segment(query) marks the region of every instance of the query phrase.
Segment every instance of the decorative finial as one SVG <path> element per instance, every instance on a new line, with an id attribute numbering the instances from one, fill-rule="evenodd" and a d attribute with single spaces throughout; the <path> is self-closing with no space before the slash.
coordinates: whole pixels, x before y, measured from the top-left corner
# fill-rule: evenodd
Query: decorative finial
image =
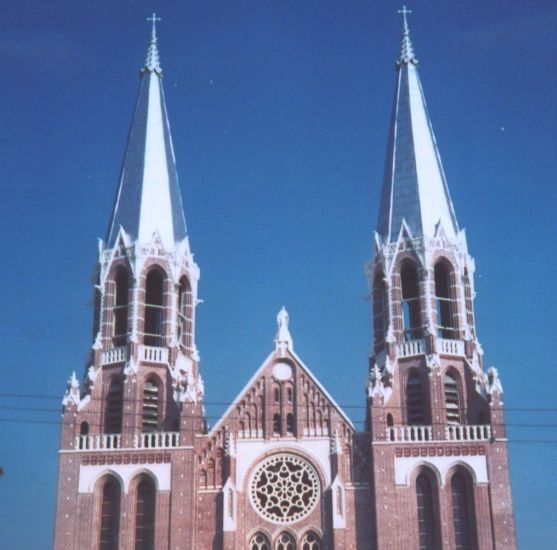
<path id="1" fill-rule="evenodd" d="M 412 43 L 410 37 L 410 33 L 407 19 L 407 15 L 412 13 L 412 11 L 406 8 L 405 4 L 402 9 L 398 10 L 398 14 L 402 14 L 403 18 L 403 26 L 402 37 L 401 52 L 399 60 L 397 63 L 397 65 L 404 63 L 408 64 L 409 62 L 415 65 L 419 64 L 415 56 Z"/>
<path id="2" fill-rule="evenodd" d="M 144 69 L 144 71 L 155 72 L 157 75 L 162 76 L 162 69 L 160 63 L 160 59 L 158 50 L 156 28 L 156 23 L 162 20 L 154 12 L 152 16 L 147 18 L 147 21 L 152 22 L 151 37 L 148 48 Z"/>
<path id="3" fill-rule="evenodd" d="M 288 327 L 289 321 L 289 316 L 284 306 L 283 305 L 277 316 L 277 332 L 276 336 L 275 341 L 277 348 L 282 350 L 287 349 L 292 349 L 293 345 L 293 341 Z"/>

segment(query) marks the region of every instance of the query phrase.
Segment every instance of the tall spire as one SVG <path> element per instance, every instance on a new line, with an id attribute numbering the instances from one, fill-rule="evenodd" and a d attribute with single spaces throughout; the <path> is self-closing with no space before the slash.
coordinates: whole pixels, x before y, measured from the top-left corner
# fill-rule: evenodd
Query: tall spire
<path id="1" fill-rule="evenodd" d="M 404 220 L 413 237 L 433 236 L 440 222 L 448 238 L 454 238 L 459 230 L 426 104 L 417 68 L 417 62 L 410 36 L 407 15 L 412 12 L 404 6 L 399 12 L 403 17 L 402 40 L 400 57 L 397 63 L 397 80 L 389 136 L 377 231 L 384 242 L 389 242 L 397 239 Z"/>
<path id="2" fill-rule="evenodd" d="M 186 227 L 173 149 L 162 84 L 162 70 L 160 66 L 155 23 L 161 19 L 154 14 L 148 20 L 152 22 L 151 35 L 145 65 L 141 73 L 141 80 L 135 109 L 133 115 L 117 193 L 107 235 L 107 247 L 113 247 L 121 227 L 133 239 L 143 242 L 151 242 L 154 233 L 158 233 L 164 245 L 171 248 L 186 237 Z"/>

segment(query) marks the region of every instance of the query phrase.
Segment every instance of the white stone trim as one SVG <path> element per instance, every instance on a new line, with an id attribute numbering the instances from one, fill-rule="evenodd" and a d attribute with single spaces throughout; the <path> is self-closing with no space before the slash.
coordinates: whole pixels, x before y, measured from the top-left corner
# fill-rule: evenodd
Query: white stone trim
<path id="1" fill-rule="evenodd" d="M 413 473 L 418 466 L 423 466 L 430 467 L 435 473 L 441 486 L 444 486 L 447 473 L 454 466 L 461 465 L 470 470 L 473 476 L 475 484 L 488 484 L 489 480 L 486 457 L 482 455 L 478 456 L 461 456 L 439 457 L 397 457 L 394 459 L 395 473 L 395 484 L 399 486 L 409 486 Z"/>
<path id="2" fill-rule="evenodd" d="M 117 465 L 80 465 L 79 474 L 78 493 L 93 493 L 97 481 L 104 475 L 112 475 L 119 479 L 124 494 L 128 492 L 130 481 L 137 475 L 144 473 L 150 474 L 153 478 L 156 485 L 157 491 L 170 491 L 171 479 L 171 465 L 167 463 L 165 464 L 145 464 L 139 465 L 135 464 Z"/>

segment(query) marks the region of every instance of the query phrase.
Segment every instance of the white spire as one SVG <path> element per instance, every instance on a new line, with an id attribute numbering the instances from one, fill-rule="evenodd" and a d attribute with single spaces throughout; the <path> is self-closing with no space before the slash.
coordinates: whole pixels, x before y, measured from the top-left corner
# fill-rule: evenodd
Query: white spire
<path id="1" fill-rule="evenodd" d="M 172 249 L 176 243 L 181 242 L 187 235 L 174 154 L 165 104 L 161 77 L 162 73 L 159 61 L 155 23 L 161 19 L 154 14 L 148 20 L 153 22 L 150 42 L 144 69 L 142 70 L 140 88 L 130 130 L 117 194 L 108 231 L 107 246 L 111 249 L 115 244 L 121 228 L 132 239 L 144 243 L 150 243 L 155 233 L 159 235 L 164 246 L 168 249 Z"/>
<path id="2" fill-rule="evenodd" d="M 459 230 L 432 126 L 430 120 L 417 68 L 417 62 L 410 38 L 406 15 L 411 12 L 404 7 L 400 12 L 403 16 L 403 26 L 401 55 L 397 65 L 397 79 L 388 144 L 387 154 L 377 230 L 384 242 L 395 242 L 399 236 L 402 227 L 406 225 L 412 237 L 432 237 L 436 235 L 441 224 L 448 239 L 454 240 Z"/>
<path id="3" fill-rule="evenodd" d="M 162 76 L 162 69 L 160 63 L 160 58 L 158 50 L 158 44 L 156 32 L 156 22 L 161 21 L 161 17 L 157 17 L 155 13 L 151 14 L 153 15 L 146 20 L 152 22 L 151 38 L 149 44 L 147 52 L 144 70 L 157 73 L 160 76 Z"/>

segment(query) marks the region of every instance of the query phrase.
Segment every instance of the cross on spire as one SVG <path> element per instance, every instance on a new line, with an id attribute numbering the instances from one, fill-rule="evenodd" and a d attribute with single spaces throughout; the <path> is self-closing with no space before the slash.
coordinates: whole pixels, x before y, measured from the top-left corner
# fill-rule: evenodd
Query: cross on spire
<path id="1" fill-rule="evenodd" d="M 407 14 L 411 14 L 412 12 L 412 10 L 407 9 L 405 5 L 403 5 L 402 9 L 398 10 L 398 13 L 403 15 L 403 19 L 405 27 L 407 27 Z"/>
<path id="2" fill-rule="evenodd" d="M 154 13 L 149 17 L 147 17 L 147 21 L 152 23 L 151 37 L 148 48 L 144 67 L 144 71 L 154 72 L 160 76 L 162 76 L 162 68 L 161 68 L 157 42 L 156 27 L 156 23 L 162 19 Z"/>
<path id="3" fill-rule="evenodd" d="M 401 54 L 398 63 L 400 66 L 400 63 L 410 63 L 417 64 L 417 60 L 414 53 L 412 43 L 410 37 L 410 33 L 407 20 L 407 15 L 412 13 L 412 10 L 407 9 L 407 8 L 404 4 L 402 8 L 398 10 L 398 14 L 402 14 L 403 18 L 403 28 L 402 35 Z"/>
<path id="4" fill-rule="evenodd" d="M 161 18 L 157 16 L 155 12 L 153 12 L 152 16 L 147 18 L 147 21 L 152 22 L 152 40 L 156 42 L 156 23 L 162 20 Z"/>

